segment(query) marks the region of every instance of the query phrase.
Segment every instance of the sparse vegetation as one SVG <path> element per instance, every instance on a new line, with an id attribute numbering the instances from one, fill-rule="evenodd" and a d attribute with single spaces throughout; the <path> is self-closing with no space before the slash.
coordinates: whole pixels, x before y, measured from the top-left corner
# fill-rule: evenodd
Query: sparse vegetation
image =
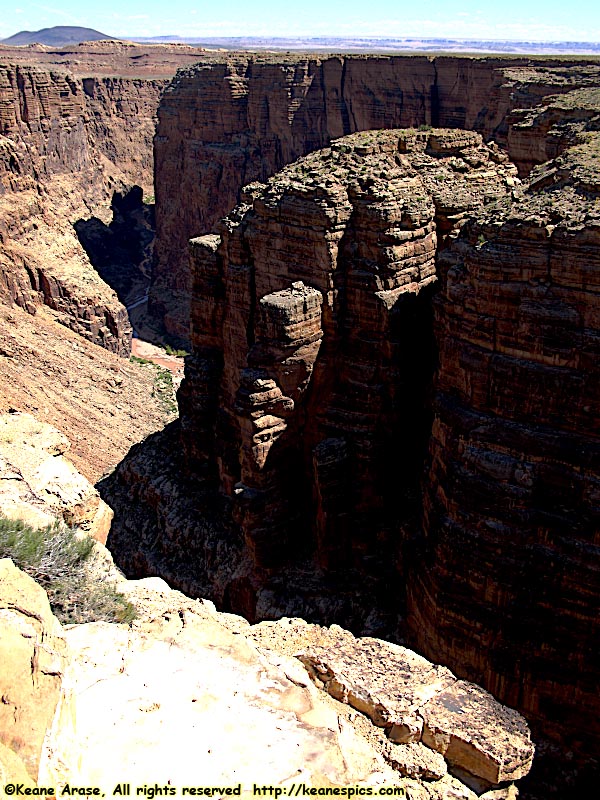
<path id="1" fill-rule="evenodd" d="M 135 356 L 130 356 L 130 362 L 139 364 L 143 366 L 149 366 L 155 370 L 154 386 L 152 392 L 152 396 L 157 398 L 161 403 L 165 411 L 170 414 L 177 414 L 178 410 L 173 383 L 173 378 L 170 370 L 155 363 L 149 360 Z"/>
<path id="2" fill-rule="evenodd" d="M 168 355 L 179 357 L 185 357 L 189 355 L 187 351 L 183 349 L 175 349 L 170 344 L 165 345 L 165 350 Z"/>
<path id="3" fill-rule="evenodd" d="M 157 397 L 161 402 L 168 413 L 177 413 L 178 409 L 175 397 L 172 374 L 169 369 L 162 367 L 158 365 L 154 365 L 156 370 L 155 387 L 153 391 L 153 396 Z"/>
<path id="4" fill-rule="evenodd" d="M 12 521 L 0 515 L 0 558 L 11 558 L 17 566 L 32 577 L 46 590 L 53 613 L 64 623 L 80 623 L 99 620 L 129 623 L 135 618 L 136 612 L 132 604 L 110 584 L 99 583 L 94 579 L 92 569 L 94 549 L 94 542 L 89 536 L 83 535 L 59 522 L 44 529 L 37 529 L 20 520 Z"/>

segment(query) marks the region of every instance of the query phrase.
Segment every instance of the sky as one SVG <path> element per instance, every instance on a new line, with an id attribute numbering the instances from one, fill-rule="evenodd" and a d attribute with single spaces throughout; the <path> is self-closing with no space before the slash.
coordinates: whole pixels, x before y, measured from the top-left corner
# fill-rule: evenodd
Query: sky
<path id="1" fill-rule="evenodd" d="M 397 37 L 499 39 L 600 42 L 600 2 L 596 0 L 494 0 L 375 0 L 304 0 L 292 4 L 283 0 L 138 0 L 50 0 L 39 2 L 2 0 L 3 9 L 0 15 L 0 38 L 5 38 L 21 30 L 34 30 L 59 25 L 74 25 L 92 28 L 114 37 L 173 35 L 196 37 L 213 36 L 284 36 Z"/>

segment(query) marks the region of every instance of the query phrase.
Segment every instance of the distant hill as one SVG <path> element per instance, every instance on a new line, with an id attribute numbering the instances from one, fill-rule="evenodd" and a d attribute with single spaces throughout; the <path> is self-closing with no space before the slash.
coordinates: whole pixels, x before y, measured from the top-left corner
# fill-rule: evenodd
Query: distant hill
<path id="1" fill-rule="evenodd" d="M 73 26 L 56 26 L 49 28 L 45 28 L 38 31 L 21 31 L 8 38 L 0 40 L 1 44 L 7 45 L 20 46 L 38 43 L 45 45 L 54 47 L 75 44 L 85 41 L 91 41 L 109 39 L 115 38 L 90 28 Z"/>

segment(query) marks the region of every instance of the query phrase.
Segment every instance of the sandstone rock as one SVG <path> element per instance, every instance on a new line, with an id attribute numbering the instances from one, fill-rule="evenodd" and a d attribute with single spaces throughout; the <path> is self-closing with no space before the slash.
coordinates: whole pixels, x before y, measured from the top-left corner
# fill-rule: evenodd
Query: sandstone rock
<path id="1" fill-rule="evenodd" d="M 311 785 L 392 784 L 398 780 L 378 755 L 326 706 L 297 661 L 290 665 L 285 658 L 264 658 L 244 635 L 235 635 L 220 624 L 214 609 L 165 589 L 165 585 L 151 581 L 132 587 L 131 594 L 146 610 L 132 630 L 99 622 L 73 627 L 66 632 L 74 659 L 66 678 L 76 695 L 77 726 L 73 732 L 57 730 L 43 774 L 44 780 L 80 782 L 109 787 L 124 777 L 142 785 L 151 773 L 156 781 L 176 786 L 197 785 L 199 773 L 207 785 L 266 782 L 277 785 L 303 781 Z"/>
<path id="2" fill-rule="evenodd" d="M 394 457 L 407 495 L 418 471 L 423 433 L 418 432 L 431 341 L 424 335 L 405 347 L 410 323 L 425 308 L 435 279 L 434 262 L 437 235 L 448 236 L 460 225 L 465 215 L 485 200 L 479 185 L 485 182 L 487 199 L 505 197 L 515 180 L 516 169 L 484 146 L 479 135 L 445 130 L 359 133 L 332 143 L 331 148 L 298 161 L 261 187 L 253 185 L 251 203 L 236 208 L 222 223 L 220 236 L 197 237 L 191 244 L 195 291 L 192 314 L 193 353 L 180 394 L 184 447 L 195 472 L 219 480 L 222 490 L 233 499 L 233 519 L 240 525 L 257 574 L 282 567 L 301 546 L 301 531 L 309 526 L 317 544 L 316 560 L 325 567 L 357 566 L 375 528 L 381 542 L 389 541 L 397 507 L 397 486 L 383 468 L 384 457 Z M 406 417 L 414 421 L 415 433 L 399 433 Z"/>
<path id="3" fill-rule="evenodd" d="M 427 784 L 428 793 L 431 800 L 476 800 L 477 794 L 471 790 L 452 775 L 448 774 L 440 780 Z"/>
<path id="4" fill-rule="evenodd" d="M 72 626 L 66 631 L 69 647 L 40 587 L 6 559 L 0 561 L 0 616 L 2 660 L 0 722 L 0 777 L 4 780 L 58 787 L 66 783 L 96 785 L 106 790 L 124 778 L 143 784 L 150 770 L 157 781 L 174 786 L 197 784 L 198 768 L 209 783 L 241 784 L 305 782 L 309 785 L 397 785 L 398 780 L 376 752 L 327 704 L 297 660 L 268 651 L 262 656 L 250 640 L 223 627 L 213 605 L 191 600 L 171 590 L 161 579 L 120 583 L 141 611 L 133 629 L 101 622 Z"/>
<path id="5" fill-rule="evenodd" d="M 400 774 L 408 777 L 430 781 L 437 781 L 441 779 L 447 774 L 448 770 L 444 757 L 438 752 L 432 750 L 419 742 L 405 744 L 389 745 L 385 755 L 386 761 Z"/>
<path id="6" fill-rule="evenodd" d="M 481 800 L 516 800 L 519 794 L 517 787 L 511 784 L 507 787 L 486 792 L 479 796 Z"/>
<path id="7" fill-rule="evenodd" d="M 11 749 L 0 742 L 0 783 L 4 786 L 10 782 L 18 784 L 20 783 L 27 787 L 33 788 L 36 784 L 27 771 L 22 759 Z"/>
<path id="8" fill-rule="evenodd" d="M 428 747 L 441 753 L 451 764 L 495 784 L 522 777 L 530 771 L 534 751 L 526 721 L 516 712 L 502 706 L 486 692 L 475 685 L 460 681 L 446 668 L 435 665 L 406 648 L 366 637 L 352 641 L 347 635 L 338 639 L 332 634 L 329 644 L 310 647 L 298 656 L 333 697 L 352 706 L 370 717 L 375 724 L 388 729 L 391 740 L 421 742 Z M 389 751 L 394 759 L 397 751 L 402 764 L 402 753 L 406 752 L 409 766 L 411 750 L 403 751 L 400 746 Z M 407 730 L 414 730 L 414 736 L 401 736 Z"/>
<path id="9" fill-rule="evenodd" d="M 598 666 L 594 655 L 598 629 L 595 597 L 600 596 L 600 568 L 598 503 L 600 407 L 598 401 L 598 342 L 597 244 L 600 225 L 597 199 L 600 189 L 594 176 L 598 144 L 596 133 L 546 166 L 549 182 L 534 180 L 513 206 L 497 206 L 493 214 L 482 213 L 467 225 L 438 262 L 443 286 L 434 306 L 440 358 L 425 496 L 421 558 L 426 567 L 414 572 L 409 582 L 409 622 L 421 651 L 456 666 L 458 673 L 482 684 L 504 702 L 516 706 L 549 737 L 568 736 L 574 748 L 596 753 L 600 747 L 598 699 L 592 689 Z"/>
<path id="10" fill-rule="evenodd" d="M 337 646 L 311 647 L 299 657 L 324 685 L 327 691 L 340 701 L 348 703 L 369 716 L 376 725 L 394 730 L 394 726 L 401 726 L 406 718 L 411 721 L 420 715 L 420 710 L 427 701 L 455 683 L 455 676 L 447 669 L 433 664 L 407 648 L 367 637 L 354 640 L 344 637 Z"/>
<path id="11" fill-rule="evenodd" d="M 158 192 L 156 262 L 149 305 L 163 317 L 171 334 L 189 342 L 190 299 L 192 283 L 186 249 L 188 238 L 213 233 L 216 223 L 243 199 L 242 186 L 268 179 L 282 167 L 344 135 L 364 130 L 434 126 L 474 130 L 506 147 L 512 160 L 519 165 L 522 173 L 556 155 L 565 142 L 560 125 L 572 112 L 557 112 L 546 122 L 547 98 L 598 84 L 598 66 L 590 59 L 577 59 L 577 63 L 510 58 L 455 56 L 338 56 L 326 57 L 298 55 L 254 56 L 237 54 L 222 60 L 206 54 L 195 68 L 181 71 L 162 97 L 155 145 Z M 525 120 L 517 114 L 522 108 Z"/>
<path id="12" fill-rule="evenodd" d="M 4 515 L 14 519 L 22 519 L 33 526 L 42 527 L 53 523 L 57 516 L 68 525 L 77 527 L 99 541 L 105 544 L 113 515 L 112 511 L 89 482 L 63 455 L 70 447 L 68 439 L 53 427 L 37 420 L 29 414 L 15 413 L 0 415 L 0 507 Z"/>
<path id="13" fill-rule="evenodd" d="M 0 559 L 0 659 L 2 666 L 0 677 L 0 746 L 0 763 L 8 778 L 18 780 L 24 767 L 32 781 L 37 781 L 43 742 L 47 730 L 52 722 L 60 696 L 62 680 L 68 651 L 60 624 L 52 614 L 45 592 L 29 576 L 17 569 L 9 559 Z"/>
<path id="14" fill-rule="evenodd" d="M 33 315 L 43 305 L 53 310 L 56 319 L 85 338 L 123 356 L 130 355 L 131 329 L 124 306 L 92 267 L 75 230 L 92 215 L 104 217 L 114 191 L 141 182 L 148 192 L 153 185 L 152 142 L 158 97 L 176 68 L 175 52 L 162 52 L 160 75 L 152 75 L 147 62 L 154 60 L 147 52 L 123 54 L 114 45 L 102 54 L 77 53 L 65 65 L 65 54 L 2 49 L 0 69 L 0 241 L 0 297 L 23 308 Z M 139 58 L 137 77 L 126 75 Z M 45 62 L 48 66 L 32 66 L 31 61 Z M 189 54 L 179 54 L 184 62 Z"/>
<path id="15" fill-rule="evenodd" d="M 156 390 L 156 374 L 154 370 L 137 363 L 132 363 L 83 339 L 57 322 L 41 307 L 34 317 L 16 306 L 0 306 L 0 350 L 10 345 L 14 358 L 0 357 L 0 414 L 7 414 L 11 409 L 28 413 L 68 434 L 71 444 L 68 458 L 93 484 L 114 469 L 135 442 L 144 439 L 173 420 L 175 415 L 166 408 Z M 116 384 L 115 391 L 109 391 L 110 381 Z"/>
<path id="16" fill-rule="evenodd" d="M 103 200 L 112 192 L 106 172 L 107 159 L 92 152 L 84 88 L 67 74 L 2 64 L 0 68 L 0 89 L 3 99 L 0 127 L 4 142 L 0 150 L 0 235 L 3 245 L 0 255 L 0 297 L 25 309 L 33 315 L 41 304 L 52 309 L 57 320 L 90 340 L 122 355 L 129 354 L 131 333 L 126 313 L 114 294 L 92 268 L 75 234 L 72 221 L 89 210 L 89 204 Z M 121 167 L 114 163 L 114 172 L 123 175 Z"/>
<path id="17" fill-rule="evenodd" d="M 425 745 L 443 754 L 451 764 L 457 764 L 463 769 L 494 784 L 517 779 L 527 774 L 531 768 L 533 757 L 533 748 L 525 719 L 515 711 L 502 706 L 491 695 L 475 685 L 462 681 L 457 681 L 427 702 L 421 710 L 424 723 L 422 740 Z"/>
<path id="18" fill-rule="evenodd" d="M 153 302 L 173 332 L 185 337 L 190 283 L 185 238 L 213 230 L 216 219 L 240 200 L 215 239 L 192 247 L 194 351 L 181 395 L 188 458 L 169 462 L 169 476 L 198 475 L 206 499 L 208 481 L 232 498 L 245 539 L 216 501 L 206 516 L 188 498 L 171 502 L 172 476 L 163 492 L 139 463 L 128 467 L 135 494 L 150 496 L 156 512 L 145 512 L 139 547 L 133 543 L 134 523 L 125 524 L 119 547 L 130 570 L 161 570 L 187 587 L 212 586 L 212 596 L 253 617 L 310 612 L 315 619 L 346 619 L 364 631 L 369 606 L 384 614 L 401 607 L 407 569 L 409 627 L 420 648 L 524 711 L 546 735 L 565 737 L 582 758 L 599 751 L 596 662 L 598 577 L 597 328 L 597 98 L 597 63 L 443 57 L 411 60 L 411 86 L 404 84 L 406 59 L 231 59 L 225 64 L 204 64 L 179 76 L 163 99 L 157 149 L 162 197 Z M 432 124 L 477 129 L 508 148 L 524 177 L 529 168 L 550 158 L 524 192 L 513 174 L 506 174 L 505 197 L 485 214 L 466 201 L 486 191 L 490 175 L 470 132 L 402 134 L 394 168 L 414 168 L 435 208 L 432 226 L 416 237 L 413 230 L 374 226 L 363 201 L 371 187 L 383 219 L 388 199 L 378 183 L 373 135 L 353 144 L 355 154 L 370 164 L 347 197 L 359 225 L 337 241 L 349 209 L 333 168 L 325 176 L 310 158 L 298 161 L 281 201 L 265 181 L 285 162 L 358 128 Z M 255 340 L 255 311 L 262 296 L 288 289 L 298 279 L 320 291 L 323 336 L 308 391 L 295 409 L 269 370 L 282 363 L 258 364 L 268 374 L 242 376 Z M 414 268 L 433 262 L 433 248 L 449 247 L 436 258 L 440 287 L 435 326 L 440 359 L 432 430 L 423 416 L 427 395 L 413 396 L 414 386 L 427 386 L 430 374 L 403 363 L 394 373 L 394 349 L 409 340 L 413 364 L 431 364 L 428 293 L 412 312 L 408 303 Z M 238 450 L 256 434 L 233 406 L 255 394 L 253 380 L 274 381 L 260 400 L 279 403 L 281 413 L 264 414 L 272 443 L 260 468 L 250 445 L 244 449 L 244 480 Z M 421 490 L 409 478 L 421 474 L 421 459 L 406 456 L 419 427 L 430 440 L 421 539 L 412 552 L 419 523 L 405 511 Z M 331 268 L 322 284 L 310 280 L 314 263 L 346 264 L 357 256 L 347 280 Z M 403 286 L 387 286 L 385 269 L 397 256 L 407 260 Z M 342 576 L 370 598 L 360 611 L 348 600 Z M 253 259 L 258 252 L 268 266 L 258 290 L 253 285 Z M 444 168 L 427 168 L 427 160 L 465 175 L 460 193 Z M 347 322 L 329 350 L 338 310 L 348 310 Z M 413 224 L 417 216 L 417 182 L 407 185 Z M 488 161 L 501 167 L 507 155 L 490 145 Z M 199 565 L 194 575 L 181 554 L 189 548 Z M 336 396 L 321 414 L 321 400 L 336 382 Z M 374 256 L 373 231 L 379 230 L 386 245 Z M 130 501 L 126 476 L 120 488 L 124 509 Z M 232 568 L 215 565 L 226 548 Z M 156 523 L 164 531 L 158 544 L 150 533 Z M 374 358 L 375 342 L 382 342 L 385 359 Z M 419 731 L 406 727 L 397 734 L 408 739 Z M 365 578 L 377 573 L 379 592 Z M 372 323 L 392 317 L 389 329 Z M 282 509 L 298 510 L 285 521 Z M 373 480 L 376 462 L 386 464 Z"/>

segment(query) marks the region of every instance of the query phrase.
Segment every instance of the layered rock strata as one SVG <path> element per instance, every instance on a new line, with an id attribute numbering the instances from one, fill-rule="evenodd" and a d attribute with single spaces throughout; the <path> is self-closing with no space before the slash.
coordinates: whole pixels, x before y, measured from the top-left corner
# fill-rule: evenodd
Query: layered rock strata
<path id="1" fill-rule="evenodd" d="M 158 570 L 192 593 L 207 591 L 251 616 L 275 613 L 276 601 L 265 601 L 265 581 L 303 559 L 341 580 L 393 577 L 403 543 L 397 528 L 416 513 L 419 475 L 430 422 L 426 399 L 433 362 L 429 312 L 436 249 L 482 201 L 509 196 L 518 184 L 515 167 L 497 149 L 484 146 L 478 134 L 444 130 L 360 133 L 333 143 L 330 149 L 301 160 L 265 184 L 246 187 L 247 202 L 224 219 L 219 236 L 202 237 L 191 242 L 195 287 L 192 332 L 194 347 L 179 394 L 187 473 L 205 479 L 202 493 L 218 490 L 228 499 L 218 525 L 232 512 L 227 527 L 243 534 L 229 536 L 227 564 L 221 560 L 209 577 L 206 548 L 219 534 L 191 534 L 197 523 L 197 510 L 183 522 L 177 502 L 171 507 L 188 534 L 179 533 L 168 508 L 158 511 L 165 536 L 156 538 L 151 520 L 113 529 L 110 542 L 122 566 L 130 571 Z M 110 502 L 120 507 L 121 478 L 141 497 L 147 493 L 148 468 L 131 459 L 109 489 Z M 197 557 L 192 572 L 183 566 L 182 536 Z M 362 626 L 370 611 L 359 611 Z"/>
<path id="2" fill-rule="evenodd" d="M 595 60 L 392 56 L 236 56 L 203 58 L 198 67 L 180 71 L 161 99 L 155 149 L 157 212 L 157 250 L 149 306 L 171 334 L 189 342 L 191 279 L 186 250 L 189 237 L 212 233 L 216 223 L 239 202 L 241 187 L 253 181 L 264 181 L 284 166 L 313 150 L 327 146 L 331 140 L 360 130 L 430 125 L 475 130 L 505 147 L 523 175 L 535 164 L 557 155 L 569 140 L 565 133 L 566 120 L 582 115 L 558 110 L 553 98 L 599 85 L 600 69 Z"/>
<path id="3" fill-rule="evenodd" d="M 42 303 L 53 309 L 58 320 L 86 338 L 121 355 L 129 354 L 131 333 L 126 313 L 112 290 L 97 276 L 74 232 L 72 224 L 109 200 L 115 188 L 137 182 L 150 186 L 152 182 L 151 143 L 155 110 L 163 82 L 100 78 L 76 78 L 67 72 L 4 64 L 0 68 L 0 295 L 5 302 L 18 304 L 33 314 Z"/>
<path id="4" fill-rule="evenodd" d="M 381 132 L 355 135 L 333 143 L 331 149 L 299 161 L 265 185 L 247 187 L 248 203 L 237 208 L 222 223 L 220 241 L 212 235 L 191 241 L 195 283 L 192 330 L 193 354 L 180 396 L 184 441 L 191 462 L 219 483 L 222 491 L 233 500 L 233 517 L 241 525 L 255 569 L 268 571 L 290 562 L 290 552 L 314 547 L 318 564 L 327 569 L 362 568 L 362 558 L 372 558 L 378 540 L 382 565 L 390 555 L 390 535 L 402 514 L 400 498 L 413 489 L 427 426 L 424 398 L 432 359 L 427 314 L 437 241 L 446 237 L 466 213 L 487 198 L 505 197 L 517 182 L 515 169 L 499 151 L 484 147 L 478 134 L 440 130 L 429 133 Z M 392 476 L 386 465 L 396 462 Z"/>
<path id="5" fill-rule="evenodd" d="M 243 204 L 228 216 L 217 234 L 192 242 L 194 350 L 180 396 L 186 460 L 166 449 L 164 486 L 144 465 L 141 450 L 124 468 L 110 490 L 127 518 L 131 496 L 153 498 L 136 546 L 135 520 L 114 531 L 114 546 L 128 571 L 153 569 L 175 577 L 180 566 L 187 590 L 213 585 L 215 599 L 260 618 L 291 610 L 348 621 L 363 632 L 380 623 L 386 608 L 402 609 L 404 584 L 408 584 L 408 632 L 419 649 L 528 714 L 536 732 L 584 762 L 599 754 L 597 680 L 599 571 L 598 266 L 598 112 L 591 94 L 575 98 L 583 119 L 568 118 L 562 155 L 535 169 L 523 189 L 493 147 L 486 151 L 467 132 L 354 135 L 288 168 L 266 185 L 249 187 Z M 427 300 L 435 258 L 441 286 L 434 303 L 439 365 L 435 381 L 431 428 L 425 411 L 432 359 L 427 318 Z M 431 434 L 423 484 L 422 536 L 409 540 L 419 502 L 419 445 Z M 163 487 L 186 469 L 190 497 L 171 503 Z M 234 510 L 234 526 L 223 496 L 202 514 L 212 486 L 219 486 Z M 370 600 L 353 605 L 340 573 Z M 345 157 L 352 163 L 352 180 L 341 180 Z M 483 178 L 467 204 L 465 187 Z M 184 552 L 198 559 L 196 572 L 185 564 Z M 501 188 L 485 207 L 486 186 Z M 285 567 L 286 558 L 296 559 L 295 571 Z M 572 103 L 567 82 L 562 103 Z M 203 477 L 200 491 L 189 474 Z"/>
<path id="6" fill-rule="evenodd" d="M 409 583 L 410 623 L 420 650 L 459 667 L 461 674 L 478 681 L 507 702 L 519 707 L 562 747 L 585 753 L 600 753 L 599 705 L 597 696 L 600 577 L 600 518 L 598 501 L 600 482 L 600 283 L 599 140 L 589 133 L 580 144 L 532 174 L 531 187 L 514 206 L 500 204 L 490 213 L 479 213 L 439 260 L 442 288 L 435 302 L 436 331 L 440 350 L 428 471 L 424 483 L 424 536 L 419 569 L 411 572 Z"/>

